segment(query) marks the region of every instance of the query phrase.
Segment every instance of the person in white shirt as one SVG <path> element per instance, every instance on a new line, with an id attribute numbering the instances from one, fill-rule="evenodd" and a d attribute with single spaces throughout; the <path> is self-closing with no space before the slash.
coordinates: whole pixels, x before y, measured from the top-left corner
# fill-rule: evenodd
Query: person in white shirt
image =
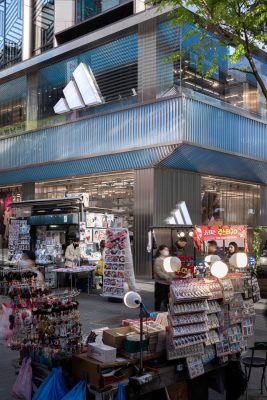
<path id="1" fill-rule="evenodd" d="M 80 256 L 79 239 L 74 239 L 72 244 L 71 244 L 66 248 L 65 257 L 65 267 L 67 268 L 71 268 L 77 265 L 79 265 L 80 261 Z"/>

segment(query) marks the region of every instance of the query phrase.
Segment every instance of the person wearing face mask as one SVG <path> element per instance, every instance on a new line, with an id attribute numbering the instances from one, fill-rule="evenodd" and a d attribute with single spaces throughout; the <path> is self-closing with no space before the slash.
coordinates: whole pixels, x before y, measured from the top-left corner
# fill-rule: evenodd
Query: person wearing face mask
<path id="1" fill-rule="evenodd" d="M 155 290 L 155 311 L 160 311 L 162 303 L 164 304 L 165 311 L 167 308 L 169 296 L 169 289 L 171 281 L 175 274 L 169 273 L 165 271 L 164 266 L 164 261 L 169 255 L 169 248 L 165 245 L 160 245 L 157 251 L 154 266 Z"/>
<path id="2" fill-rule="evenodd" d="M 66 248 L 65 257 L 65 267 L 70 268 L 74 267 L 75 265 L 79 265 L 80 261 L 80 256 L 79 239 L 74 239 L 72 243 Z"/>

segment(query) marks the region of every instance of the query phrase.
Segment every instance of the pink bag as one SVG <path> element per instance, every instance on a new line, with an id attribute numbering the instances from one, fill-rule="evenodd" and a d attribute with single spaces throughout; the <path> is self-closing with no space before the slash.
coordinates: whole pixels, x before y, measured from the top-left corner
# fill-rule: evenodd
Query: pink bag
<path id="1" fill-rule="evenodd" d="M 10 323 L 9 318 L 11 314 L 12 316 L 12 306 L 5 305 L 3 304 L 2 308 L 3 312 L 2 317 L 0 321 L 0 343 L 7 344 L 8 344 L 12 336 L 13 332 L 10 328 Z"/>
<path id="2" fill-rule="evenodd" d="M 24 400 L 31 400 L 32 398 L 32 374 L 31 359 L 29 358 L 28 360 L 24 358 L 17 378 L 13 386 L 12 391 L 12 395 L 15 399 Z"/>

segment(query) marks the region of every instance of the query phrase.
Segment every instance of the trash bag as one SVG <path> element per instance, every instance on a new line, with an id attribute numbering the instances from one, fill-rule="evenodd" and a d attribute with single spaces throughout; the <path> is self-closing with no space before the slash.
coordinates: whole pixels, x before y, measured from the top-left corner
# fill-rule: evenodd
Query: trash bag
<path id="1" fill-rule="evenodd" d="M 18 375 L 12 389 L 12 395 L 15 399 L 26 400 L 31 400 L 32 398 L 32 374 L 31 359 L 29 358 L 24 358 Z"/>
<path id="2" fill-rule="evenodd" d="M 33 400 L 60 400 L 67 394 L 68 390 L 65 385 L 62 374 L 62 369 L 60 368 L 54 368 L 50 374 L 44 381 L 38 389 L 33 398 Z"/>
<path id="3" fill-rule="evenodd" d="M 83 380 L 82 380 L 67 394 L 66 395 L 62 400 L 86 400 L 86 382 Z"/>
<path id="4" fill-rule="evenodd" d="M 115 400 L 126 400 L 125 393 L 125 389 L 123 384 L 121 383 L 119 383 L 118 388 L 117 395 L 116 393 Z"/>

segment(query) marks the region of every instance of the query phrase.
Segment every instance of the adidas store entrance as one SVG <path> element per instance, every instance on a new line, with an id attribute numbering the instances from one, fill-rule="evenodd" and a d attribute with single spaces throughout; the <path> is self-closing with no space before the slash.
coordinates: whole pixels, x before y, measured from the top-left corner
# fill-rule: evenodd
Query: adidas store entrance
<path id="1" fill-rule="evenodd" d="M 167 168 L 155 168 L 139 169 L 127 171 L 113 172 L 83 176 L 78 176 L 39 182 L 35 183 L 35 199 L 60 198 L 85 193 L 89 194 L 90 207 L 98 208 L 105 208 L 122 215 L 125 223 L 133 234 L 133 251 L 136 276 L 151 278 L 152 274 L 151 267 L 151 260 L 152 254 L 147 251 L 149 227 L 168 227 L 168 221 L 179 202 L 185 202 L 192 225 L 210 225 L 245 224 L 253 227 L 260 223 L 260 186 L 243 182 L 209 176 L 202 176 L 196 173 Z M 166 230 L 162 230 L 162 235 L 158 236 L 157 245 L 164 243 L 168 244 L 169 240 L 163 236 Z"/>

